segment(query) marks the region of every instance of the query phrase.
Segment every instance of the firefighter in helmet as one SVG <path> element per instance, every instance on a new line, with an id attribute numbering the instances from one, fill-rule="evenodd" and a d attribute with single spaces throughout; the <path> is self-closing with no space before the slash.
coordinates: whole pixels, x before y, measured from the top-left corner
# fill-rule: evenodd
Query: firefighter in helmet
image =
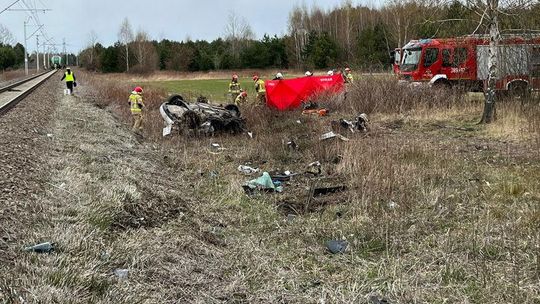
<path id="1" fill-rule="evenodd" d="M 283 80 L 284 78 L 283 74 L 280 72 L 278 72 L 273 79 L 274 80 Z"/>
<path id="2" fill-rule="evenodd" d="M 264 80 L 260 79 L 258 75 L 254 75 L 253 78 L 253 80 L 255 84 L 255 90 L 257 94 L 257 102 L 264 105 L 266 102 L 266 93 L 265 84 Z"/>
<path id="3" fill-rule="evenodd" d="M 239 93 L 235 100 L 235 102 L 234 100 L 235 105 L 239 106 L 246 103 L 248 94 L 244 91 L 242 90 L 240 94 Z"/>
<path id="4" fill-rule="evenodd" d="M 238 81 L 238 75 L 234 74 L 233 76 L 232 74 L 232 79 L 229 85 L 229 89 L 228 91 L 230 96 L 232 100 L 232 102 L 235 102 L 236 98 L 241 92 L 241 87 Z"/>
<path id="5" fill-rule="evenodd" d="M 143 127 L 143 110 L 144 106 L 143 97 L 143 90 L 140 86 L 136 86 L 129 97 L 129 102 L 133 120 L 132 130 L 137 134 L 141 134 Z"/>
<path id="6" fill-rule="evenodd" d="M 347 67 L 346 69 L 345 67 L 345 72 L 344 77 L 345 83 L 351 84 L 354 83 L 354 78 L 352 74 L 351 69 Z"/>

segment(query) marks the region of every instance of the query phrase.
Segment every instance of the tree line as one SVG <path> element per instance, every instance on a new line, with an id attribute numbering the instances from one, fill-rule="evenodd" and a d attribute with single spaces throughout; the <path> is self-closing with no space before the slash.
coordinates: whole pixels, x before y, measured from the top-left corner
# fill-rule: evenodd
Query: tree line
<path id="1" fill-rule="evenodd" d="M 20 67 L 24 65 L 24 47 L 19 43 L 13 46 L 8 44 L 6 45 L 0 43 L 0 69 L 3 70 Z"/>
<path id="2" fill-rule="evenodd" d="M 472 34 L 484 34 L 488 32 L 488 27 L 480 27 L 482 16 L 461 1 L 405 0 L 387 0 L 383 6 L 377 8 L 352 4 L 351 0 L 346 0 L 341 5 L 329 10 L 324 10 L 316 6 L 297 6 L 290 12 L 288 33 L 280 37 L 264 35 L 262 39 L 254 39 L 253 31 L 245 19 L 231 13 L 228 18 L 223 37 L 211 41 L 197 40 L 173 41 L 165 39 L 160 41 L 150 39 L 148 34 L 143 31 L 133 32 L 128 19 L 124 20 L 119 30 L 118 41 L 114 45 L 106 47 L 98 43 L 95 33 L 91 34 L 89 46 L 80 53 L 80 64 L 89 69 L 107 72 L 151 72 L 156 70 L 197 71 L 255 68 L 296 69 L 323 69 L 350 66 L 357 69 L 390 69 L 390 54 L 395 48 L 402 46 L 412 39 L 454 37 Z M 501 8 L 501 28 L 506 31 L 540 29 L 540 2 L 518 8 Z"/>

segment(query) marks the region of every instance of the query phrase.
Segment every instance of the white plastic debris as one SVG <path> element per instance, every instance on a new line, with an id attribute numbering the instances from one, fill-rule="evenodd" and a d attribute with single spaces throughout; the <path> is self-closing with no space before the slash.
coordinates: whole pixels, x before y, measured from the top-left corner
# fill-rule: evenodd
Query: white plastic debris
<path id="1" fill-rule="evenodd" d="M 349 141 L 349 139 L 339 134 L 335 133 L 332 131 L 325 133 L 320 136 L 320 140 L 326 140 L 334 138 L 338 138 L 343 141 Z"/>
<path id="2" fill-rule="evenodd" d="M 242 173 L 247 175 L 255 173 L 261 171 L 257 168 L 254 168 L 249 166 L 241 165 L 238 167 L 238 171 L 242 172 Z"/>
<path id="3" fill-rule="evenodd" d="M 168 125 L 164 128 L 163 129 L 162 136 L 164 137 L 171 134 L 172 129 L 172 125 Z"/>
<path id="4" fill-rule="evenodd" d="M 313 162 L 309 164 L 308 163 L 308 167 L 320 167 L 321 165 L 320 161 L 317 161 Z"/>
<path id="5" fill-rule="evenodd" d="M 125 279 L 127 278 L 129 273 L 129 269 L 116 269 L 115 268 L 114 273 L 117 277 L 121 279 Z"/>

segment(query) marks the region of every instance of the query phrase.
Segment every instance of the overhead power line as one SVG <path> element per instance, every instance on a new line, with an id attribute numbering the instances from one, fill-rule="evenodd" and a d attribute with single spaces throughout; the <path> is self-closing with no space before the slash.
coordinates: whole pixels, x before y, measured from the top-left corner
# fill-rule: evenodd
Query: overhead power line
<path id="1" fill-rule="evenodd" d="M 8 10 L 9 9 L 18 2 L 21 0 L 17 0 L 15 1 L 7 7 L 5 8 L 1 11 L 0 10 L 0 14 L 1 14 Z"/>

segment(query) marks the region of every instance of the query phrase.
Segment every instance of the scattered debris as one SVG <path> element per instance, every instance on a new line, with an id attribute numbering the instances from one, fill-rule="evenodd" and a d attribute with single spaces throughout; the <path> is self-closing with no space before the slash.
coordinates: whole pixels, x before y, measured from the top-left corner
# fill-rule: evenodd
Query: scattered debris
<path id="1" fill-rule="evenodd" d="M 249 175 L 261 171 L 257 168 L 255 168 L 248 166 L 244 165 L 240 165 L 238 168 L 238 171 L 242 172 L 244 174 Z"/>
<path id="2" fill-rule="evenodd" d="M 302 112 L 303 115 L 311 115 L 326 116 L 329 112 L 327 109 L 323 108 L 322 109 L 318 109 L 304 110 Z"/>
<path id="3" fill-rule="evenodd" d="M 368 128 L 367 124 L 369 120 L 366 114 L 362 113 L 353 120 L 340 119 L 339 121 L 332 121 L 331 124 L 332 128 L 335 132 L 339 132 L 339 130 L 346 130 L 352 132 L 350 133 L 354 133 L 357 131 L 363 132 L 367 132 Z"/>
<path id="4" fill-rule="evenodd" d="M 129 273 L 129 269 L 115 269 L 114 271 L 114 275 L 115 275 L 120 279 L 126 279 L 128 277 Z"/>
<path id="5" fill-rule="evenodd" d="M 316 161 L 309 164 L 308 165 L 308 169 L 306 172 L 306 174 L 311 174 L 317 176 L 321 174 L 322 173 L 321 164 L 319 161 Z"/>
<path id="6" fill-rule="evenodd" d="M 263 172 L 262 176 L 256 179 L 248 181 L 242 186 L 247 195 L 252 194 L 257 190 L 265 192 L 283 192 L 283 187 L 281 186 L 281 182 L 277 181 L 273 181 L 269 173 L 267 172 Z"/>
<path id="7" fill-rule="evenodd" d="M 287 142 L 287 146 L 292 150 L 298 150 L 299 146 L 297 145 L 295 141 L 292 140 Z"/>
<path id="8" fill-rule="evenodd" d="M 287 215 L 287 222 L 291 222 L 295 220 L 296 216 L 295 214 L 290 213 L 288 214 Z"/>
<path id="9" fill-rule="evenodd" d="M 346 186 L 341 185 L 339 186 L 325 187 L 315 188 L 313 191 L 313 197 L 317 197 L 319 196 L 331 194 L 339 192 L 342 192 L 346 190 Z"/>
<path id="10" fill-rule="evenodd" d="M 388 204 L 388 208 L 390 209 L 394 209 L 398 207 L 398 204 L 395 202 L 391 200 L 390 201 Z"/>
<path id="11" fill-rule="evenodd" d="M 344 253 L 346 250 L 348 246 L 348 242 L 343 240 L 329 240 L 331 241 L 326 242 L 326 248 L 333 254 Z"/>
<path id="12" fill-rule="evenodd" d="M 105 262 L 109 261 L 110 257 L 110 254 L 105 251 L 102 251 L 100 254 L 100 260 L 104 262 Z"/>
<path id="13" fill-rule="evenodd" d="M 343 141 L 349 141 L 349 139 L 345 137 L 340 134 L 336 133 L 332 131 L 330 131 L 320 136 L 320 140 L 326 140 L 334 138 L 337 138 Z"/>
<path id="14" fill-rule="evenodd" d="M 328 109 L 319 107 L 318 103 L 310 101 L 306 102 L 308 103 L 303 103 L 303 109 L 302 114 L 307 115 L 312 115 L 325 116 L 329 113 Z"/>
<path id="15" fill-rule="evenodd" d="M 43 243 L 41 243 L 33 246 L 27 247 L 23 250 L 30 252 L 43 253 L 49 253 L 55 250 L 55 243 L 47 242 Z"/>
<path id="16" fill-rule="evenodd" d="M 213 154 L 218 154 L 227 149 L 223 147 L 222 146 L 216 143 L 212 143 L 210 147 L 210 151 L 209 152 Z"/>
<path id="17" fill-rule="evenodd" d="M 287 170 L 283 172 L 275 172 L 271 174 L 271 176 L 272 180 L 281 182 L 290 181 L 292 177 L 293 177 L 299 174 L 297 173 L 292 173 L 291 171 Z"/>

